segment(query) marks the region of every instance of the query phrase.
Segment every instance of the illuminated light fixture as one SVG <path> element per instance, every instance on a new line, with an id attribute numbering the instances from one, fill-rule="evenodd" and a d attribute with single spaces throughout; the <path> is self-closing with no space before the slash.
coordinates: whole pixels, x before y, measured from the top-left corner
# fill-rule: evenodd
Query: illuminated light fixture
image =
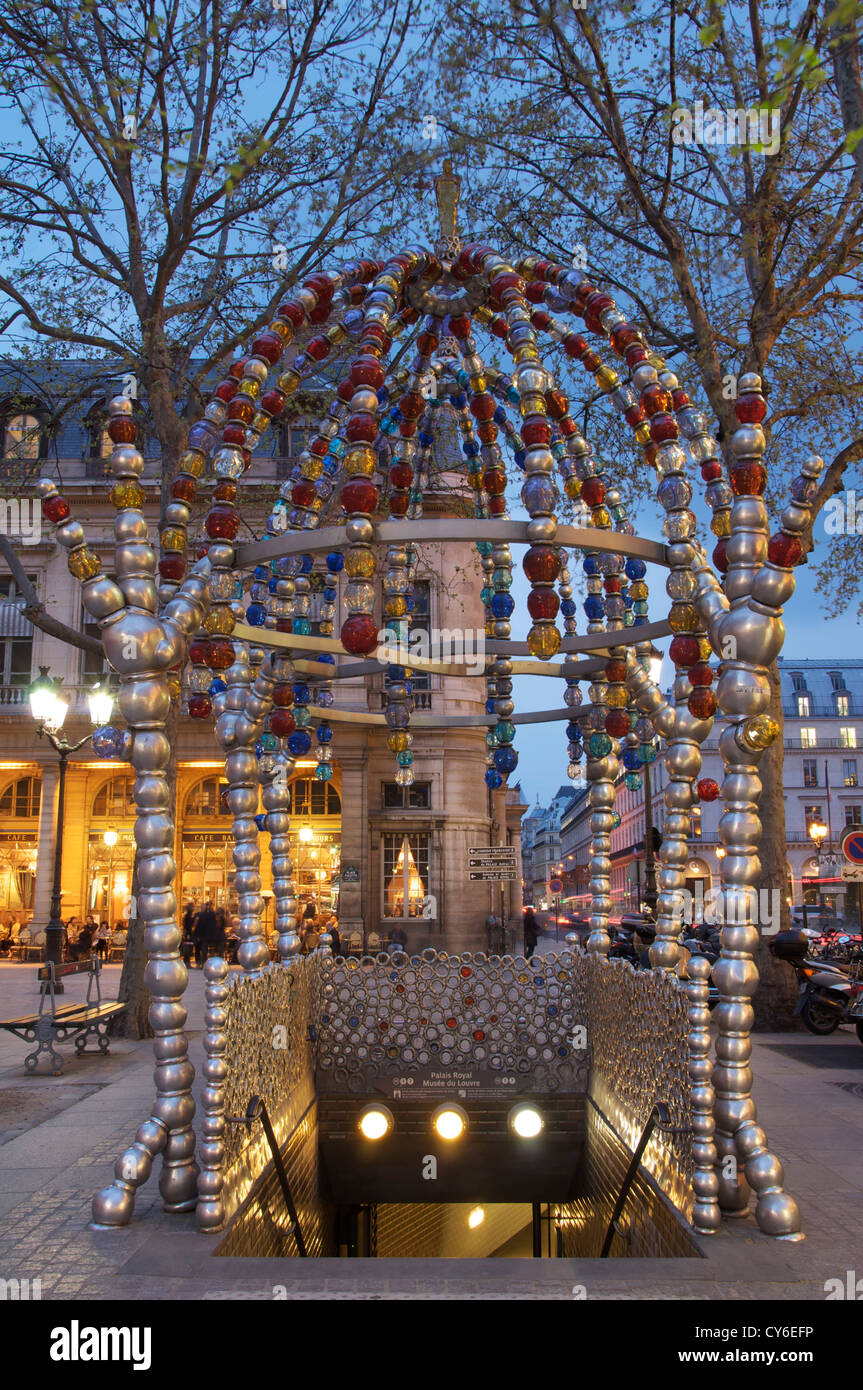
<path id="1" fill-rule="evenodd" d="M 480 1206 L 476 1206 L 470 1212 L 468 1216 L 468 1225 L 470 1229 L 476 1229 L 485 1221 L 485 1214 L 484 1209 Z"/>
<path id="2" fill-rule="evenodd" d="M 116 846 L 119 838 L 118 831 L 111 829 L 104 831 L 103 840 L 107 847 L 112 848 Z"/>
<path id="3" fill-rule="evenodd" d="M 432 1126 L 440 1138 L 447 1141 L 454 1141 L 462 1137 L 468 1128 L 468 1116 L 462 1108 L 456 1104 L 447 1102 L 437 1108 L 432 1117 Z"/>
<path id="4" fill-rule="evenodd" d="M 523 1102 L 513 1107 L 510 1111 L 508 1117 L 509 1124 L 514 1133 L 520 1138 L 527 1139 L 538 1137 L 544 1128 L 544 1121 L 542 1115 L 535 1106 L 527 1102 Z"/>
<path id="5" fill-rule="evenodd" d="M 365 1138 L 372 1141 L 376 1141 L 386 1136 L 392 1129 L 394 1125 L 393 1115 L 387 1107 L 376 1103 L 372 1103 L 366 1106 L 361 1113 L 359 1121 L 359 1129 Z"/>
<path id="6" fill-rule="evenodd" d="M 110 721 L 112 716 L 114 704 L 114 697 L 111 691 L 101 685 L 97 685 L 87 693 L 88 702 L 91 720 L 95 727 L 106 726 Z"/>
<path id="7" fill-rule="evenodd" d="M 309 826 L 300 827 L 299 834 L 300 840 L 304 843 L 308 843 L 312 841 L 314 832 Z"/>

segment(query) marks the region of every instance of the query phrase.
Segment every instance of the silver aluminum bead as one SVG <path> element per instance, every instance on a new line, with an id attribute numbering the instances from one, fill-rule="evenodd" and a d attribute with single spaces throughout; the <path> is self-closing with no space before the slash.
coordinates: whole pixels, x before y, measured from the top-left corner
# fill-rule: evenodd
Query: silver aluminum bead
<path id="1" fill-rule="evenodd" d="M 80 522 L 70 518 L 64 522 L 57 528 L 55 533 L 57 542 L 66 549 L 71 550 L 83 545 L 86 541 L 84 529 Z"/>

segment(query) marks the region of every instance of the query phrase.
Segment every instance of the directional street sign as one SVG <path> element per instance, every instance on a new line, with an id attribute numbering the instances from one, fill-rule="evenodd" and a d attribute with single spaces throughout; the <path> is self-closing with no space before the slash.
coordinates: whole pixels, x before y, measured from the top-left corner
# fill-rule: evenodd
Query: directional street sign
<path id="1" fill-rule="evenodd" d="M 503 859 L 510 859 L 515 861 L 516 857 L 516 846 L 487 846 L 483 847 L 469 847 L 469 856 L 480 856 L 484 858 Z"/>
<path id="2" fill-rule="evenodd" d="M 518 876 L 517 869 L 501 868 L 474 870 L 469 871 L 469 879 L 473 882 L 488 882 L 515 881 Z"/>
<path id="3" fill-rule="evenodd" d="M 863 865 L 863 827 L 853 826 L 845 830 L 841 840 L 841 848 L 846 860 L 852 864 Z"/>

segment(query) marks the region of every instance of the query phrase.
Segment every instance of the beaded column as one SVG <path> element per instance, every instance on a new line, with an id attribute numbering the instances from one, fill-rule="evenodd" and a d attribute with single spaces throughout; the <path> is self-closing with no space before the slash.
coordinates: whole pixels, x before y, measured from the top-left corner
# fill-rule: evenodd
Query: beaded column
<path id="1" fill-rule="evenodd" d="M 706 1235 L 714 1233 L 721 1226 L 721 1215 L 717 1199 L 719 1184 L 716 1172 L 715 1124 L 713 1114 L 715 1095 L 712 1082 L 711 1040 L 709 1028 L 710 1014 L 708 1003 L 711 962 L 702 954 L 692 954 L 687 965 L 687 991 L 689 1007 L 689 1060 L 691 1117 L 693 1133 L 692 1151 L 694 1164 L 693 1187 L 695 1198 L 692 1221 L 695 1232 Z"/>
<path id="2" fill-rule="evenodd" d="M 224 1055 L 227 1045 L 224 1029 L 227 1017 L 225 1006 L 229 992 L 227 984 L 228 966 L 226 960 L 213 956 L 205 962 L 203 969 L 205 982 L 204 1051 L 203 1074 L 206 1082 L 202 1095 L 203 1119 L 199 1154 L 201 1169 L 198 1178 L 197 1222 L 200 1230 L 214 1232 L 221 1230 L 224 1224 L 224 1204 L 222 1198 L 225 1145 L 225 1085 L 227 1073 Z"/>

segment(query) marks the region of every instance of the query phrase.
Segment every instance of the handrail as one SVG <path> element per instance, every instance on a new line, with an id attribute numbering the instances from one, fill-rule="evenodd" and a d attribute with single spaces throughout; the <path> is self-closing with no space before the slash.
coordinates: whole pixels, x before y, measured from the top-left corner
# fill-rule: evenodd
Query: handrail
<path id="1" fill-rule="evenodd" d="M 691 1133 L 690 1127 L 676 1127 L 671 1124 L 667 1106 L 662 1102 L 657 1102 L 652 1108 L 631 1160 L 609 1222 L 600 1254 L 600 1258 L 608 1257 L 614 1234 L 623 1234 L 618 1230 L 617 1223 L 622 1213 L 639 1168 L 644 1151 L 655 1127 L 672 1134 Z"/>
<path id="2" fill-rule="evenodd" d="M 228 1124 L 244 1124 L 250 1129 L 255 1120 L 260 1119 L 271 1151 L 273 1162 L 283 1194 L 291 1223 L 291 1231 L 296 1241 L 299 1257 L 309 1257 L 302 1233 L 299 1218 L 291 1192 L 287 1174 L 266 1105 L 260 1096 L 254 1095 L 249 1100 L 245 1116 L 228 1118 Z"/>

